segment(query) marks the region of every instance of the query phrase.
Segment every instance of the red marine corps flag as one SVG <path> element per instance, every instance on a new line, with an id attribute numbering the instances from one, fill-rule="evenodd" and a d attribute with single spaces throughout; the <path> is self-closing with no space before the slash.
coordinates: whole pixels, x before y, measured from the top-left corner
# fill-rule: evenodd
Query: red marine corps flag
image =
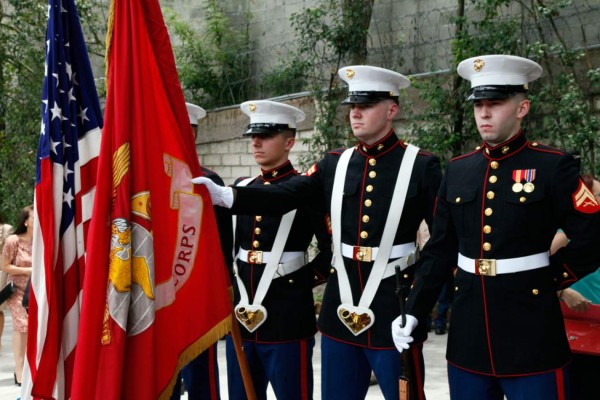
<path id="1" fill-rule="evenodd" d="M 107 45 L 107 69 L 108 89 L 93 217 L 90 227 L 83 300 L 72 392 L 72 399 L 144 399 L 169 398 L 179 369 L 211 345 L 230 329 L 230 305 L 227 274 L 220 247 L 215 218 L 209 195 L 202 186 L 192 186 L 191 178 L 201 174 L 182 91 L 176 70 L 170 41 L 157 0 L 112 0 Z"/>

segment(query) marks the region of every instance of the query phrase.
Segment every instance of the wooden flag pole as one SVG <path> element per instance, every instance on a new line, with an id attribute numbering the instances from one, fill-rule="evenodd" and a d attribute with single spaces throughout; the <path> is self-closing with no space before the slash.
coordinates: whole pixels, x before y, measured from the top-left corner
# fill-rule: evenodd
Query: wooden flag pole
<path id="1" fill-rule="evenodd" d="M 231 333 L 237 358 L 241 373 L 247 397 L 248 400 L 256 400 L 256 394 L 252 379 L 246 357 L 243 349 L 243 345 L 240 330 L 237 320 L 232 313 L 231 317 L 232 319 L 231 329 Z"/>

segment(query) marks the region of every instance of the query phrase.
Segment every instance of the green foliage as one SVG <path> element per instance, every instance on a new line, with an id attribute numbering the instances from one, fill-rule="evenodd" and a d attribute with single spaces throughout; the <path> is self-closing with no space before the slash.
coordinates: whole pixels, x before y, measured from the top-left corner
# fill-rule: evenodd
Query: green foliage
<path id="1" fill-rule="evenodd" d="M 35 157 L 37 150 L 41 116 L 41 95 L 44 73 L 45 45 L 45 33 L 47 18 L 47 3 L 36 0 L 0 0 L 0 213 L 8 221 L 14 223 L 19 210 L 24 206 L 33 202 L 33 195 L 35 172 Z M 105 20 L 101 19 L 108 6 L 100 0 L 92 0 L 78 3 L 80 17 L 86 33 L 87 44 L 92 53 L 100 54 L 104 48 L 103 37 Z"/>
<path id="2" fill-rule="evenodd" d="M 361 64 L 366 62 L 368 31 L 372 10 L 373 0 L 333 0 L 321 1 L 315 8 L 306 8 L 290 17 L 291 24 L 297 34 L 296 51 L 291 58 L 291 64 L 298 67 L 298 75 L 310 92 L 314 100 L 317 113 L 314 123 L 314 134 L 304 141 L 310 149 L 300 161 L 303 166 L 309 165 L 320 158 L 325 151 L 347 145 L 351 135 L 345 118 L 340 118 L 337 110 L 342 94 L 338 87 L 337 71 L 345 61 L 350 60 L 352 64 Z"/>
<path id="3" fill-rule="evenodd" d="M 211 108 L 240 103 L 246 100 L 249 96 L 252 83 L 251 78 L 252 59 L 250 55 L 248 28 L 251 16 L 248 12 L 245 16 L 241 30 L 234 28 L 235 24 L 228 18 L 220 2 L 213 0 L 206 0 L 204 7 L 206 21 L 205 30 L 200 33 L 193 29 L 188 23 L 184 22 L 171 10 L 164 10 L 166 20 L 171 32 L 174 44 L 173 48 L 181 82 L 187 99 L 201 105 L 205 108 Z"/>

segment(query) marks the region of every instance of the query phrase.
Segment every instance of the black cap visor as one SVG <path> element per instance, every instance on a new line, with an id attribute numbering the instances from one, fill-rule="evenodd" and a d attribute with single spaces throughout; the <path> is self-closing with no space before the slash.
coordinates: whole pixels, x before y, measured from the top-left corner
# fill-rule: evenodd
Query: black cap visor
<path id="1" fill-rule="evenodd" d="M 486 85 L 484 86 L 478 86 L 473 88 L 468 92 L 466 100 L 471 101 L 489 99 L 506 99 L 512 97 L 518 93 L 527 93 L 527 89 L 525 85 Z"/>
<path id="2" fill-rule="evenodd" d="M 390 92 L 370 91 L 355 91 L 349 93 L 348 97 L 341 102 L 341 104 L 374 104 L 387 99 L 398 100 L 398 96 L 391 95 Z"/>
<path id="3" fill-rule="evenodd" d="M 263 135 L 267 136 L 272 135 L 285 131 L 290 131 L 295 132 L 297 129 L 289 127 L 290 126 L 286 124 L 265 123 L 253 123 L 248 125 L 248 130 L 242 136 Z"/>

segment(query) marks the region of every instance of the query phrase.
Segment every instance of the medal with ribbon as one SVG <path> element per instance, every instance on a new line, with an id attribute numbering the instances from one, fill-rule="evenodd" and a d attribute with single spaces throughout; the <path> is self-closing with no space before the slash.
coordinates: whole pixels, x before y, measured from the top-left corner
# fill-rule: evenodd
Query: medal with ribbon
<path id="1" fill-rule="evenodd" d="M 523 189 L 526 193 L 530 193 L 534 191 L 535 187 L 533 183 L 532 183 L 535 178 L 536 174 L 536 170 L 534 169 L 527 169 L 529 170 L 524 170 L 524 177 L 526 181 L 527 182 L 523 185 Z"/>
<path id="2" fill-rule="evenodd" d="M 512 186 L 512 188 L 513 192 L 518 193 L 522 191 L 523 189 L 523 184 L 520 182 L 523 180 L 524 176 L 524 170 L 513 170 L 512 177 L 513 181 L 515 182 Z"/>

